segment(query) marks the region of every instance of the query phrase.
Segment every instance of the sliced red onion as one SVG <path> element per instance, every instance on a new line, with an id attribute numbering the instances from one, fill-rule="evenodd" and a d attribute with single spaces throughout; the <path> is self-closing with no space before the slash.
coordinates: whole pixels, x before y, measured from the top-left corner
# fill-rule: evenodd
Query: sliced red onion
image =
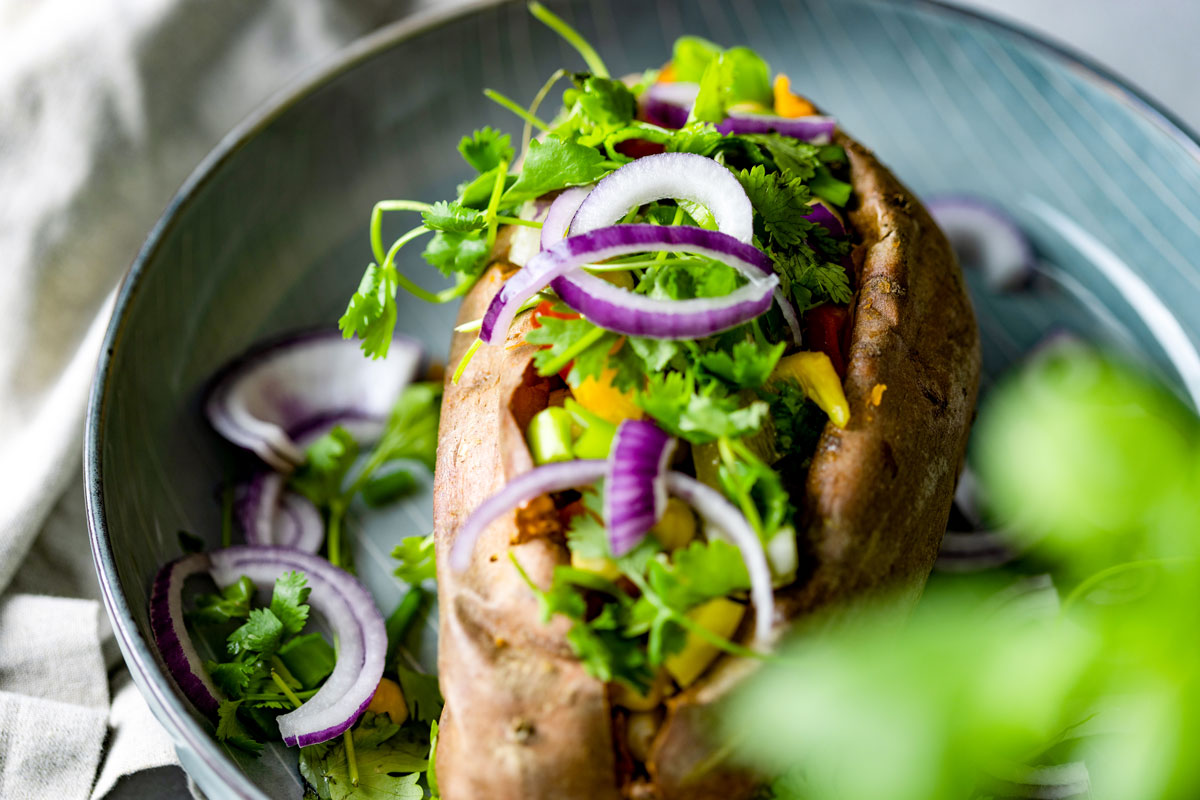
<path id="1" fill-rule="evenodd" d="M 287 472 L 305 461 L 304 446 L 339 424 L 345 427 L 361 442 L 377 438 L 397 397 L 414 376 L 423 355 L 419 344 L 407 338 L 394 339 L 387 359 L 370 360 L 363 357 L 357 343 L 330 329 L 288 337 L 248 352 L 220 374 L 208 396 L 205 411 L 212 425 L 222 436 L 237 445 L 253 451 L 275 469 Z"/>
<path id="2" fill-rule="evenodd" d="M 774 600 L 771 574 L 762 542 L 741 513 L 719 492 L 694 478 L 678 472 L 668 472 L 666 481 L 668 492 L 684 500 L 710 525 L 729 538 L 739 550 L 746 565 L 751 584 L 750 595 L 756 611 L 755 630 L 755 642 L 761 649 L 769 647 L 770 633 L 774 617 Z"/>
<path id="3" fill-rule="evenodd" d="M 200 658 L 186 630 L 182 607 L 182 590 L 187 577 L 207 571 L 210 567 L 209 555 L 201 553 L 182 557 L 163 566 L 156 575 L 152 586 L 149 608 L 152 634 L 168 671 L 185 696 L 202 714 L 215 719 L 219 707 L 218 692 L 210 680 Z"/>
<path id="4" fill-rule="evenodd" d="M 828 116 L 814 116 L 790 118 L 772 115 L 751 113 L 731 112 L 727 118 L 716 126 L 718 131 L 724 134 L 777 133 L 814 144 L 826 144 L 830 142 L 836 127 L 836 119 Z"/>
<path id="5" fill-rule="evenodd" d="M 625 555 L 637 545 L 662 516 L 667 500 L 665 476 L 677 442 L 652 422 L 628 419 L 618 425 L 606 471 L 604 509 L 611 553 L 618 557 Z"/>
<path id="6" fill-rule="evenodd" d="M 926 206 L 949 240 L 963 268 L 981 272 L 988 285 L 997 290 L 1014 290 L 1027 286 L 1034 276 L 1036 262 L 1031 243 L 1010 215 L 990 201 L 976 196 L 962 195 L 939 195 L 927 199 Z"/>
<path id="7" fill-rule="evenodd" d="M 289 548 L 236 546 L 211 553 L 212 576 L 219 585 L 228 585 L 244 575 L 259 586 L 270 586 L 284 571 L 304 572 L 311 591 L 307 603 L 323 616 L 337 641 L 337 661 L 333 671 L 318 691 L 298 708 L 276 718 L 284 743 L 293 746 L 306 746 L 330 740 L 351 727 L 370 703 L 383 672 L 387 641 L 384 621 L 369 592 L 351 575 L 317 556 Z"/>
<path id="8" fill-rule="evenodd" d="M 657 200 L 668 199 L 682 199 L 701 204 L 713 214 L 718 230 L 747 244 L 753 240 L 753 207 L 740 182 L 729 169 L 711 158 L 689 153 L 661 153 L 640 158 L 614 171 L 600 181 L 580 205 L 568 229 L 571 235 L 589 232 L 613 225 L 626 216 L 630 210 Z"/>
<path id="9" fill-rule="evenodd" d="M 829 207 L 822 202 L 814 198 L 811 204 L 812 210 L 805 218 L 810 221 L 823 226 L 835 237 L 842 237 L 846 235 L 846 230 L 842 221 Z"/>
<path id="10" fill-rule="evenodd" d="M 699 84 L 691 82 L 665 82 L 653 84 L 646 88 L 638 99 L 639 106 L 645 119 L 664 128 L 679 129 L 685 125 L 699 92 Z"/>
<path id="11" fill-rule="evenodd" d="M 577 460 L 543 465 L 514 478 L 505 487 L 478 506 L 459 529 L 450 551 L 449 562 L 453 570 L 462 571 L 468 567 L 475 544 L 487 526 L 507 512 L 541 495 L 587 485 L 604 477 L 607 462 L 603 460 Z"/>
<path id="12" fill-rule="evenodd" d="M 274 472 L 263 472 L 248 483 L 236 506 L 237 514 L 248 544 L 261 546 L 274 545 L 290 547 L 312 553 L 318 552 L 325 538 L 325 525 L 321 514 L 313 503 L 300 494 L 284 490 L 284 476 Z"/>
<path id="13" fill-rule="evenodd" d="M 480 337 L 488 345 L 502 342 L 517 310 L 523 302 L 549 283 L 566 303 L 600 326 L 621 333 L 662 338 L 695 338 L 710 335 L 753 319 L 769 308 L 773 291 L 779 282 L 765 253 L 721 232 L 686 226 L 662 226 L 646 224 L 617 225 L 570 237 L 542 252 L 508 280 L 493 299 L 482 321 Z M 749 282 L 726 297 L 683 300 L 658 300 L 629 292 L 579 270 L 582 265 L 618 256 L 647 251 L 687 252 L 707 256 L 733 267 L 748 278 Z"/>
<path id="14" fill-rule="evenodd" d="M 545 250 L 566 236 L 572 220 L 580 206 L 588 196 L 593 186 L 568 188 L 558 195 L 550 205 L 541 230 L 541 249 Z"/>

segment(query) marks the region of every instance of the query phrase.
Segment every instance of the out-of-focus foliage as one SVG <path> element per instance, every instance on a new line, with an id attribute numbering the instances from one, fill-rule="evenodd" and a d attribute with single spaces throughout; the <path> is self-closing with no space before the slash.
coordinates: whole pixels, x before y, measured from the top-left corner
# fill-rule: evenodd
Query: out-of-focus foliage
<path id="1" fill-rule="evenodd" d="M 782 656 L 727 704 L 726 731 L 745 761 L 773 774 L 783 774 L 768 795 L 799 800 L 962 800 L 969 797 L 1088 797 L 1098 800 L 1192 800 L 1200 795 L 1200 566 L 1200 421 L 1170 394 L 1133 370 L 1076 346 L 1045 355 L 995 393 L 980 419 L 975 456 L 999 518 L 1020 530 L 1032 562 L 1049 567 L 1063 598 L 1060 604 L 1047 579 L 1027 579 L 997 594 L 996 578 L 962 578 L 933 586 L 910 617 L 893 605 L 864 610 L 792 637 Z"/>

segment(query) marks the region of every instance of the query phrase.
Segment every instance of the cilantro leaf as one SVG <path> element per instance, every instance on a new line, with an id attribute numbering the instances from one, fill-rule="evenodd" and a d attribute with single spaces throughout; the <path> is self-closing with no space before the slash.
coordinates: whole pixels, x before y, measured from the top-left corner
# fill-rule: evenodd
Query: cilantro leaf
<path id="1" fill-rule="evenodd" d="M 504 193 L 502 201 L 505 205 L 535 198 L 556 189 L 593 183 L 611 171 L 603 156 L 594 148 L 550 136 L 543 141 L 532 141 L 518 180 Z"/>
<path id="2" fill-rule="evenodd" d="M 276 581 L 269 610 L 282 624 L 284 635 L 293 636 L 302 630 L 308 618 L 309 608 L 306 601 L 312 589 L 307 586 L 306 576 L 302 572 L 290 571 L 282 574 Z"/>
<path id="3" fill-rule="evenodd" d="M 745 515 L 764 541 L 770 541 L 784 523 L 793 517 L 789 494 L 783 485 L 781 475 L 751 450 L 745 441 L 723 441 L 720 448 L 721 462 L 718 472 L 720 482 L 726 494 L 735 500 Z"/>
<path id="4" fill-rule="evenodd" d="M 364 353 L 374 358 L 385 357 L 391 342 L 396 320 L 395 296 L 398 288 L 397 273 L 393 265 L 386 268 L 372 263 L 366 269 L 357 290 L 350 300 L 344 313 L 337 323 L 345 338 L 358 337 Z"/>
<path id="5" fill-rule="evenodd" d="M 636 106 L 635 98 L 630 90 L 620 81 L 581 73 L 572 77 L 578 90 L 575 101 L 582 113 L 591 121 L 594 126 L 606 132 L 617 130 L 627 125 L 633 120 Z"/>
<path id="6" fill-rule="evenodd" d="M 304 689 L 313 689 L 331 673 L 336 663 L 335 651 L 322 635 L 316 632 L 292 637 L 280 647 L 276 654 Z"/>
<path id="7" fill-rule="evenodd" d="M 440 384 L 431 382 L 418 382 L 407 387 L 393 407 L 380 440 L 372 454 L 372 461 L 381 463 L 399 459 L 410 459 L 423 463 L 431 472 L 434 468 L 436 459 L 437 436 L 440 419 L 442 388 Z"/>
<path id="8" fill-rule="evenodd" d="M 753 402 L 740 408 L 738 396 L 730 395 L 715 381 L 701 386 L 697 392 L 695 375 L 673 372 L 652 374 L 648 378 L 646 388 L 638 393 L 637 403 L 668 432 L 693 443 L 707 443 L 724 436 L 740 437 L 753 432 L 762 426 L 768 411 L 767 403 Z"/>
<path id="9" fill-rule="evenodd" d="M 237 717 L 237 712 L 243 701 L 239 700 L 221 702 L 218 708 L 218 722 L 216 733 L 219 740 L 224 741 L 241 750 L 256 755 L 262 752 L 263 746 L 248 733 Z"/>
<path id="10" fill-rule="evenodd" d="M 814 224 L 804 217 L 812 211 L 808 202 L 811 197 L 808 187 L 799 179 L 790 179 L 781 173 L 767 172 L 761 164 L 749 170 L 741 170 L 737 175 L 758 215 L 764 232 L 781 247 L 792 247 L 803 243 Z"/>
<path id="11" fill-rule="evenodd" d="M 401 563 L 394 569 L 394 576 L 411 585 L 418 585 L 426 580 L 436 579 L 436 565 L 435 548 L 433 534 L 425 536 L 410 536 L 403 539 L 392 551 L 392 557 Z"/>
<path id="12" fill-rule="evenodd" d="M 642 361 L 646 372 L 658 372 L 664 370 L 671 361 L 680 353 L 682 345 L 677 341 L 673 340 L 636 337 L 627 337 L 627 343 Z"/>
<path id="13" fill-rule="evenodd" d="M 720 122 L 730 106 L 740 103 L 756 103 L 768 109 L 774 101 L 768 64 L 756 53 L 747 47 L 736 47 L 725 51 L 706 64 L 699 80 L 700 89 L 688 121 Z"/>
<path id="14" fill-rule="evenodd" d="M 461 184 L 457 187 L 459 204 L 465 207 L 481 209 L 486 207 L 494 190 L 500 168 L 497 166 L 472 180 Z M 517 176 L 505 174 L 504 179 L 506 189 L 510 188 L 517 180 Z"/>
<path id="15" fill-rule="evenodd" d="M 411 719 L 427 723 L 439 719 L 444 702 L 441 693 L 437 675 L 419 673 L 398 663 L 397 668 L 398 678 Z"/>
<path id="16" fill-rule="evenodd" d="M 671 152 L 691 153 L 709 156 L 718 145 L 725 137 L 710 123 L 698 121 L 687 124 L 673 133 L 672 137 L 666 144 L 666 151 Z"/>
<path id="17" fill-rule="evenodd" d="M 429 241 L 422 254 L 423 258 L 443 274 L 448 276 L 457 273 L 474 276 L 484 268 L 489 254 L 485 231 L 480 228 L 460 232 L 453 230 L 439 230 Z"/>
<path id="18" fill-rule="evenodd" d="M 686 82 L 695 82 L 699 81 L 708 65 L 719 57 L 722 51 L 720 46 L 708 40 L 695 36 L 681 36 L 674 42 L 671 64 L 674 70 L 676 80 Z"/>
<path id="19" fill-rule="evenodd" d="M 457 233 L 464 233 L 481 230 L 488 226 L 483 214 L 479 210 L 465 207 L 456 202 L 438 201 L 429 210 L 422 212 L 422 217 L 426 227 L 434 230 Z"/>
<path id="20" fill-rule="evenodd" d="M 694 540 L 686 547 L 674 551 L 669 562 L 655 560 L 649 561 L 647 573 L 650 584 L 665 603 L 682 613 L 709 600 L 749 589 L 750 585 L 748 573 L 743 559 L 737 547 L 722 539 L 713 538 L 708 541 Z"/>
<path id="21" fill-rule="evenodd" d="M 514 156 L 510 135 L 502 133 L 486 125 L 483 129 L 476 130 L 471 136 L 464 136 L 457 147 L 466 161 L 480 173 L 486 173 L 494 169 L 502 163 L 511 163 Z"/>
<path id="22" fill-rule="evenodd" d="M 242 575 L 235 583 L 223 588 L 219 594 L 202 595 L 196 599 L 195 608 L 186 615 L 187 619 L 194 622 L 202 622 L 218 624 L 228 622 L 233 619 L 244 619 L 248 616 L 250 600 L 254 595 L 255 587 L 248 577 Z"/>
<path id="23" fill-rule="evenodd" d="M 701 354 L 700 361 L 705 368 L 740 388 L 751 388 L 763 385 L 770 375 L 786 347 L 786 342 L 780 342 L 774 345 L 747 340 L 734 343 L 731 352 L 723 349 Z"/>
<path id="24" fill-rule="evenodd" d="M 253 679 L 261 676 L 262 666 L 258 660 L 246 661 L 235 660 L 223 663 L 209 661 L 205 663 L 205 669 L 215 685 L 227 696 L 234 699 L 242 697 Z"/>
<path id="25" fill-rule="evenodd" d="M 663 547 L 653 536 L 647 536 L 628 553 L 620 557 L 613 557 L 607 529 L 603 522 L 603 501 L 601 492 L 586 492 L 581 499 L 586 511 L 572 517 L 567 534 L 568 546 L 572 553 L 588 559 L 612 558 L 624 572 L 644 573 L 647 564 Z"/>
<path id="26" fill-rule="evenodd" d="M 341 495 L 345 477 L 357 458 L 359 451 L 358 444 L 351 433 L 339 425 L 311 443 L 306 450 L 306 462 L 289 480 L 289 488 L 300 493 L 319 506 L 327 506 Z"/>
<path id="27" fill-rule="evenodd" d="M 768 134 L 739 134 L 739 138 L 759 146 L 767 152 L 779 170 L 790 180 L 801 179 L 806 181 L 812 178 L 820 166 L 821 147 L 776 133 Z"/>
<path id="28" fill-rule="evenodd" d="M 727 296 L 744 282 L 739 272 L 726 264 L 708 258 L 695 258 L 664 265 L 647 272 L 638 290 L 655 299 L 685 299 Z"/>
<path id="29" fill-rule="evenodd" d="M 279 646 L 284 630 L 283 624 L 270 609 L 259 608 L 250 611 L 246 622 L 229 635 L 227 642 L 227 648 L 231 656 L 246 652 L 254 652 L 267 656 L 272 655 Z"/>
<path id="30" fill-rule="evenodd" d="M 817 169 L 813 177 L 809 182 L 809 187 L 813 194 L 839 207 L 845 206 L 848 202 L 853 191 L 852 185 L 835 178 L 827 168 L 823 166 Z"/>
<path id="31" fill-rule="evenodd" d="M 539 368 L 557 358 L 566 350 L 574 347 L 584 338 L 592 335 L 598 327 L 582 318 L 561 319 L 548 315 L 544 315 L 538 318 L 539 327 L 529 330 L 524 337 L 528 343 L 550 346 L 534 354 L 534 364 Z M 570 385 L 576 386 L 588 377 L 599 378 L 608 365 L 610 351 L 618 338 L 617 334 L 607 333 L 585 349 L 575 355 L 567 380 Z"/>
<path id="32" fill-rule="evenodd" d="M 770 404 L 770 416 L 774 425 L 778 450 L 783 453 L 804 453 L 809 460 L 826 423 L 828 417 L 815 403 L 808 399 L 796 380 L 773 381 L 758 394 Z"/>
<path id="33" fill-rule="evenodd" d="M 849 303 L 853 296 L 845 268 L 841 264 L 817 261 L 811 249 L 803 248 L 784 255 L 772 250 L 770 256 L 783 284 L 787 286 L 787 292 L 797 303 L 802 311 L 827 301 L 839 304 Z"/>

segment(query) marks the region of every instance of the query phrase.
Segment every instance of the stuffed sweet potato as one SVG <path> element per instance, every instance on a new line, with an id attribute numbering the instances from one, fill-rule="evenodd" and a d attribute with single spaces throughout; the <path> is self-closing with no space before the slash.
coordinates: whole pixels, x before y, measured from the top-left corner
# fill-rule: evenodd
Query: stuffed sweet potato
<path id="1" fill-rule="evenodd" d="M 974 406 L 979 370 L 978 333 L 959 269 L 946 241 L 921 205 L 867 149 L 842 134 L 856 203 L 848 212 L 863 254 L 853 312 L 844 392 L 852 414 L 845 429 L 826 423 L 803 485 L 804 501 L 797 520 L 802 554 L 796 581 L 779 590 L 775 630 L 782 634 L 798 619 L 821 608 L 873 592 L 900 590 L 914 600 L 933 564 L 961 463 Z M 514 551 L 534 583 L 549 585 L 554 566 L 570 562 L 569 549 L 552 536 L 521 543 L 516 513 L 488 527 L 466 572 L 439 567 L 441 609 L 440 674 L 446 700 L 437 759 L 443 797 L 607 797 L 726 798 L 747 796 L 759 780 L 712 757 L 710 707 L 754 666 L 752 661 L 724 656 L 694 684 L 668 699 L 638 780 L 621 774 L 622 747 L 604 682 L 589 676 L 565 639 L 567 624 L 561 616 L 543 624 L 536 598 L 506 556 Z M 531 368 L 535 346 L 522 343 L 532 315 L 526 315 L 511 329 L 508 346 L 487 348 L 475 356 L 459 383 L 446 382 L 435 494 L 435 527 L 440 556 L 448 552 L 457 530 L 479 502 L 534 465 L 523 433 L 532 415 L 550 401 L 551 385 Z M 480 318 L 512 266 L 499 261 L 464 300 L 461 320 Z M 449 366 L 453 371 L 474 337 L 460 332 L 453 341 Z"/>
<path id="2" fill-rule="evenodd" d="M 623 82 L 609 78 L 599 57 L 570 33 L 591 71 L 572 74 L 562 110 L 549 122 L 524 114 L 545 131 L 515 160 L 509 138 L 483 128 L 458 148 L 480 176 L 462 185 L 455 202 L 426 207 L 424 228 L 437 232 L 425 257 L 459 281 L 436 299 L 464 295 L 447 369 L 433 498 L 440 610 L 439 674 L 445 701 L 436 752 L 436 785 L 442 798 L 737 798 L 752 795 L 762 777 L 740 769 L 714 734 L 720 703 L 785 633 L 803 624 L 826 624 L 856 601 L 876 594 L 913 603 L 932 566 L 964 455 L 980 370 L 977 330 L 961 276 L 946 240 L 920 203 L 865 149 L 799 96 L 752 51 L 681 38 L 666 68 Z M 398 283 L 393 249 L 365 279 L 347 317 L 372 341 L 372 325 L 395 323 L 386 290 Z M 534 4 L 535 12 L 561 31 L 565 25 Z"/>

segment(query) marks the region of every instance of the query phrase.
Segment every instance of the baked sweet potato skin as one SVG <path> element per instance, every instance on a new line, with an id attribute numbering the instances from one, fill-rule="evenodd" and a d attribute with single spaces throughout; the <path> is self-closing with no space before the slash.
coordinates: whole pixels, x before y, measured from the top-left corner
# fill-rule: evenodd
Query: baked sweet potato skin
<path id="1" fill-rule="evenodd" d="M 548 586 L 555 565 L 566 561 L 564 548 L 545 538 L 510 547 L 517 530 L 512 515 L 490 526 L 477 545 L 470 569 L 458 574 L 448 568 L 448 549 L 458 528 L 476 506 L 532 465 L 521 427 L 510 409 L 511 399 L 525 379 L 533 347 L 521 343 L 528 314 L 515 325 L 507 347 L 480 348 L 457 385 L 449 380 L 474 335 L 457 334 L 451 344 L 435 475 L 434 516 L 439 598 L 439 674 L 446 703 L 440 723 L 436 763 L 441 795 L 445 800 L 567 798 L 617 800 L 614 760 L 605 687 L 586 673 L 565 642 L 565 619 L 542 622 L 537 601 L 508 558 L 510 550 L 535 582 Z M 493 265 L 463 302 L 459 321 L 479 318 L 504 279 L 502 267 Z"/>
<path id="2" fill-rule="evenodd" d="M 963 456 L 975 402 L 980 365 L 977 329 L 961 276 L 947 241 L 920 203 L 863 147 L 843 135 L 857 200 L 849 216 L 867 248 L 859 282 L 845 391 L 853 413 L 847 430 L 826 426 L 807 478 L 801 546 L 809 568 L 792 587 L 777 593 L 776 635 L 836 604 L 885 591 L 913 603 L 933 564 Z M 554 565 L 566 560 L 566 550 L 546 539 L 509 548 L 517 527 L 511 517 L 497 522 L 486 533 L 466 574 L 450 574 L 445 557 L 457 527 L 478 504 L 531 463 L 509 400 L 525 378 L 530 348 L 481 348 L 458 386 L 447 382 L 439 444 L 434 510 L 441 604 L 439 665 L 446 702 L 437 754 L 439 783 L 445 800 L 485 797 L 506 800 L 618 798 L 610 712 L 602 683 L 588 676 L 570 654 L 562 618 L 543 625 L 536 601 L 507 559 L 511 548 L 536 583 L 548 585 Z M 734 800 L 752 795 L 759 779 L 722 759 L 708 735 L 716 703 L 757 667 L 753 662 L 725 657 L 691 688 L 672 698 L 646 765 L 652 781 L 627 788 L 629 796 L 677 800 Z M 495 267 L 465 299 L 459 320 L 479 318 L 504 276 Z M 451 374 L 473 337 L 457 334 L 446 373 Z M 519 342 L 524 329 L 519 323 L 508 344 Z"/>
<path id="3" fill-rule="evenodd" d="M 831 622 L 824 610 L 886 593 L 891 603 L 915 603 L 934 562 L 963 460 L 976 399 L 981 363 L 977 326 L 961 273 L 948 242 L 920 202 L 863 146 L 841 133 L 837 140 L 847 151 L 857 204 L 848 214 L 867 251 L 861 271 L 844 389 L 852 412 L 846 430 L 828 423 L 818 444 L 806 482 L 801 564 L 810 567 L 792 586 L 777 592 L 775 633 L 780 636 L 802 620 Z M 692 687 L 672 700 L 647 766 L 661 800 L 734 800 L 754 794 L 755 776 L 714 760 L 714 749 L 706 744 L 712 707 L 756 665 L 726 658 Z"/>

